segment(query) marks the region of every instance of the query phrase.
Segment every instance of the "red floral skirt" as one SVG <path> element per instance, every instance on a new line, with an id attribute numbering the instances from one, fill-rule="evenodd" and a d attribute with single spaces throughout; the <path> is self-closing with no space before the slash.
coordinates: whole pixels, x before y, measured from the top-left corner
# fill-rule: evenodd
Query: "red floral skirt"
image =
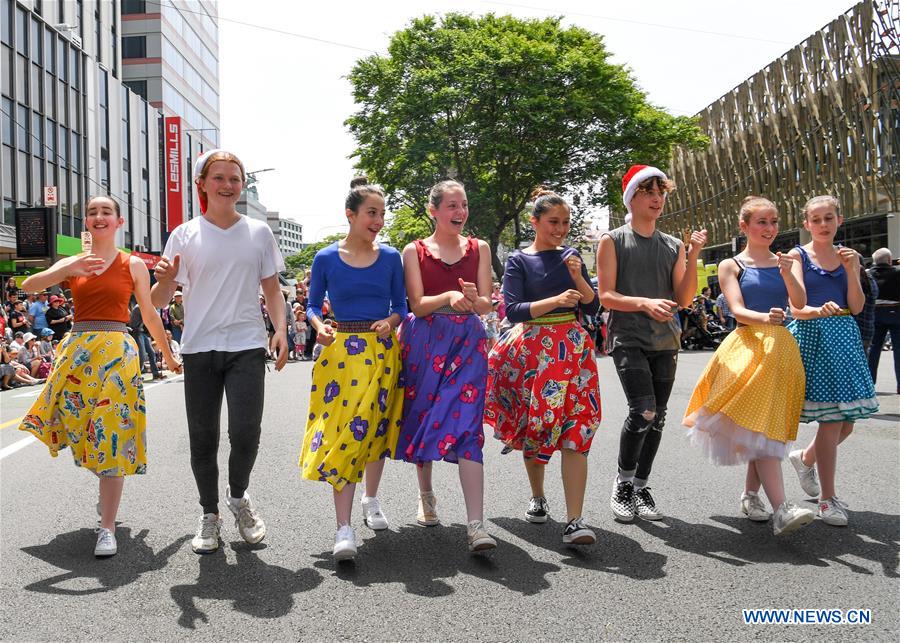
<path id="1" fill-rule="evenodd" d="M 541 463 L 548 463 L 555 451 L 566 448 L 587 454 L 601 419 L 599 383 L 592 338 L 570 314 L 546 316 L 514 327 L 505 333 L 490 352 L 485 417 L 485 423 L 494 428 L 495 437 L 514 449 L 523 451 L 526 458 L 534 458 Z"/>

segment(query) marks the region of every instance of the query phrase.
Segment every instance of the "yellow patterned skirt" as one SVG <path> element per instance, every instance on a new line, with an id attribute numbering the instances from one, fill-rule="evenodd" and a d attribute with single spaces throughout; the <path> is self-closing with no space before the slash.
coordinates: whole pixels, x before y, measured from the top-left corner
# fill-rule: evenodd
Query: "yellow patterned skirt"
<path id="1" fill-rule="evenodd" d="M 371 331 L 344 332 L 339 329 L 334 342 L 323 349 L 313 369 L 308 418 L 299 462 L 302 478 L 327 482 L 339 491 L 347 484 L 361 482 L 366 464 L 392 456 L 397 446 L 402 416 L 403 392 L 400 384 L 401 362 L 397 338 L 394 334 L 386 339 L 380 339 Z"/>
<path id="2" fill-rule="evenodd" d="M 20 430 L 29 431 L 45 444 L 54 458 L 61 449 L 68 447 L 71 451 L 76 465 L 90 470 L 100 476 L 117 476 L 146 473 L 146 412 L 138 349 L 132 337 L 124 332 L 86 331 L 68 333 L 61 342 L 51 374 L 38 398 L 19 426 Z"/>
<path id="3" fill-rule="evenodd" d="M 694 444 L 702 449 L 710 460 L 717 464 L 732 465 L 764 458 L 784 459 L 790 442 L 795 440 L 805 392 L 805 374 L 797 343 L 785 327 L 765 324 L 740 327 L 729 335 L 714 354 L 695 387 L 682 423 L 690 429 L 688 434 Z"/>

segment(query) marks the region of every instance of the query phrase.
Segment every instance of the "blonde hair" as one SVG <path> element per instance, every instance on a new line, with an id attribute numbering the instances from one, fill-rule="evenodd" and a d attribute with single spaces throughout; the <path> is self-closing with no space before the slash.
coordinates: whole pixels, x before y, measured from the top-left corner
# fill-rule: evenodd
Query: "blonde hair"
<path id="1" fill-rule="evenodd" d="M 833 207 L 836 215 L 841 217 L 840 203 L 834 196 L 828 195 L 821 195 L 813 197 L 806 202 L 801 211 L 805 220 L 808 217 L 809 211 L 820 206 L 829 206 Z"/>
<path id="2" fill-rule="evenodd" d="M 741 204 L 739 215 L 740 219 L 746 224 L 748 224 L 753 213 L 760 210 L 772 210 L 778 213 L 777 208 L 773 202 L 765 197 L 751 195 L 744 198 Z"/>

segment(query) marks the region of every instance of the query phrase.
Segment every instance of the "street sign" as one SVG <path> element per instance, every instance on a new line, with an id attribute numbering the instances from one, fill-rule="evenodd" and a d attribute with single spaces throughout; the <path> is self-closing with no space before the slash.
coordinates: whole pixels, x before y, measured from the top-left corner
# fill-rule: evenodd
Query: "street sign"
<path id="1" fill-rule="evenodd" d="M 58 201 L 57 186 L 44 186 L 44 205 L 48 207 L 58 205 Z"/>

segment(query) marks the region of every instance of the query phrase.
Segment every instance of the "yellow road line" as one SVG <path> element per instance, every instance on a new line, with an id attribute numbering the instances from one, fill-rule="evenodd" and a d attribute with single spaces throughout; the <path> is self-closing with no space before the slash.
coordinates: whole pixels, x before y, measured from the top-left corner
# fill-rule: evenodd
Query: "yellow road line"
<path id="1" fill-rule="evenodd" d="M 20 417 L 0 424 L 0 429 L 6 428 L 10 426 L 17 425 L 20 423 L 23 418 L 24 417 Z"/>

